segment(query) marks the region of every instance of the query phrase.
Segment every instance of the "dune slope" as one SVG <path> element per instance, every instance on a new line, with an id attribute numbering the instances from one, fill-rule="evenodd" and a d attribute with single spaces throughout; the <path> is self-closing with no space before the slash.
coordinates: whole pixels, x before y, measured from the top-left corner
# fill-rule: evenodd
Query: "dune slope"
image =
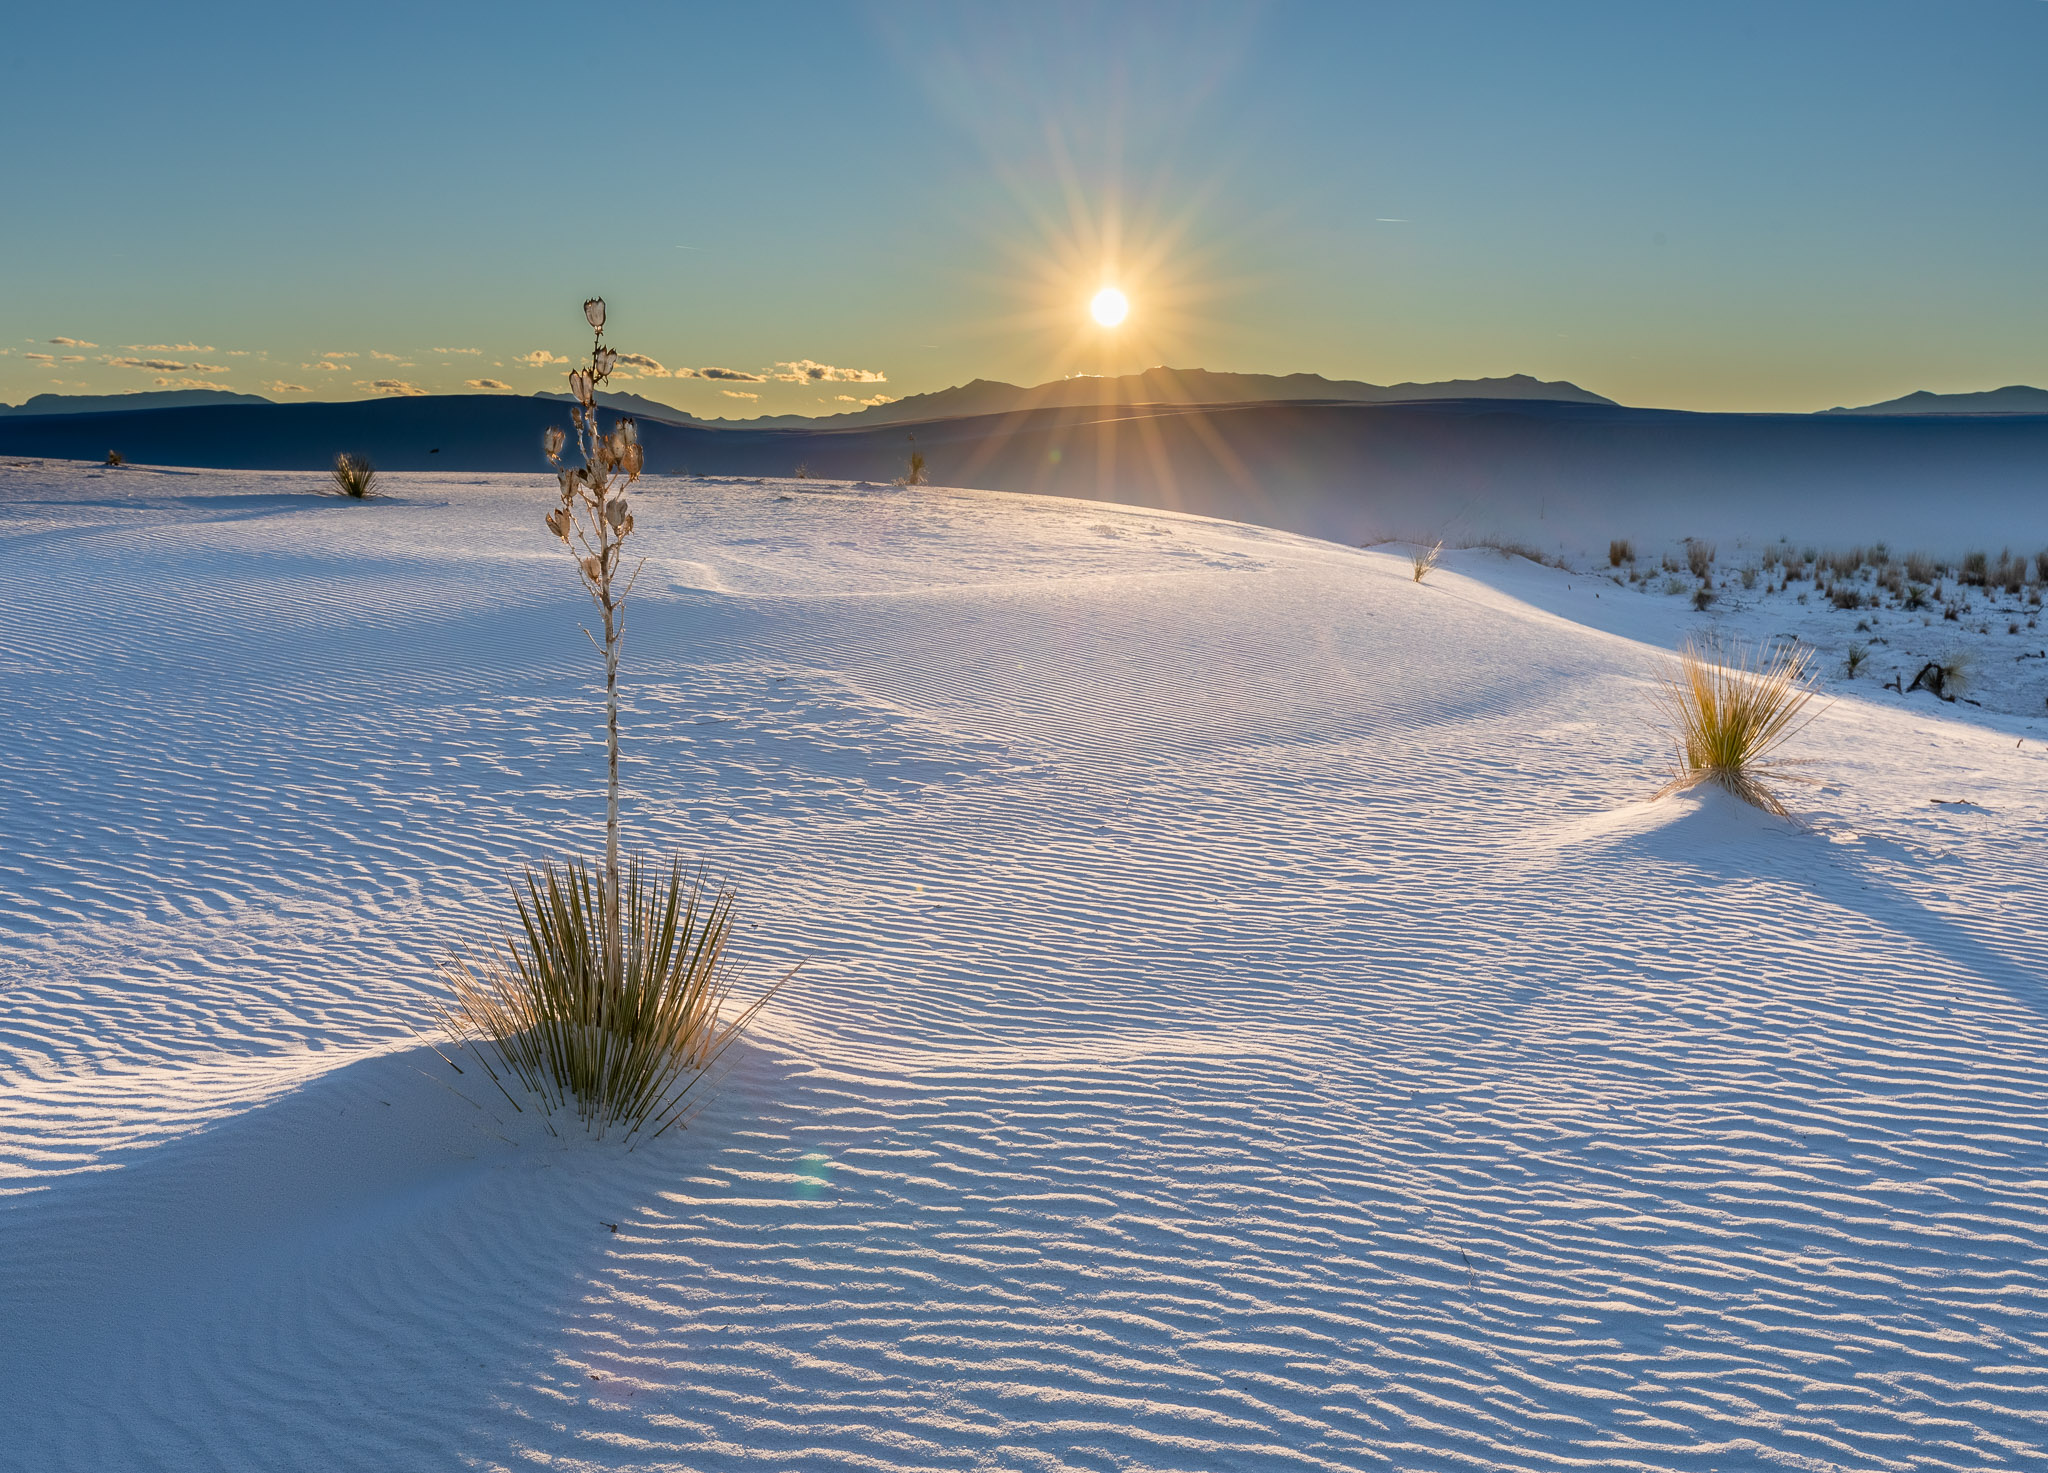
<path id="1" fill-rule="evenodd" d="M 2039 745 L 1927 712 L 1839 700 L 1802 742 L 1818 777 L 1797 828 L 1705 795 L 1646 805 L 1663 757 L 1645 719 L 1650 647 L 1556 617 L 1454 569 L 1417 586 L 1400 559 L 1233 524 L 1070 501 L 820 483 L 654 484 L 636 513 L 649 559 L 628 640 L 628 825 L 639 845 L 704 857 L 746 896 L 745 959 L 759 976 L 807 965 L 692 1127 L 631 1153 L 547 1132 L 420 1040 L 437 955 L 501 922 L 508 865 L 599 839 L 597 668 L 569 572 L 538 527 L 549 489 L 535 477 L 397 477 L 384 503 L 322 501 L 310 475 L 0 472 L 0 833 L 0 1427 L 21 1468 L 1328 1469 L 2036 1469 L 2048 1462 L 2048 900 L 2039 881 L 2048 761 Z"/>

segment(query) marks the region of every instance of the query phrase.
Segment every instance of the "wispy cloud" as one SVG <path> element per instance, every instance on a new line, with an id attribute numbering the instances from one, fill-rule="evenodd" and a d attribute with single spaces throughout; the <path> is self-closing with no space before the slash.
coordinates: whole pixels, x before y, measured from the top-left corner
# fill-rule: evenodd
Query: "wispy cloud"
<path id="1" fill-rule="evenodd" d="M 514 387 L 508 383 L 494 378 L 465 379 L 466 386 L 485 391 L 508 391 Z"/>
<path id="2" fill-rule="evenodd" d="M 482 349 L 471 347 L 452 348 L 442 347 L 436 347 L 428 350 L 438 354 L 448 354 L 477 355 L 481 353 Z"/>
<path id="3" fill-rule="evenodd" d="M 105 361 L 112 366 L 162 373 L 224 373 L 230 371 L 228 366 L 152 358 L 110 357 Z"/>
<path id="4" fill-rule="evenodd" d="M 756 400 L 760 397 L 758 393 L 739 391 L 727 389 L 720 391 L 723 396 L 741 400 Z"/>
<path id="5" fill-rule="evenodd" d="M 320 355 L 323 359 L 332 360 L 345 360 L 360 356 L 357 352 L 329 351 Z"/>
<path id="6" fill-rule="evenodd" d="M 690 371 L 678 371 L 676 376 L 692 376 L 712 380 L 736 382 L 758 383 L 767 381 L 766 376 L 718 367 L 705 367 Z"/>
<path id="7" fill-rule="evenodd" d="M 318 371 L 344 371 L 344 365 L 330 360 L 323 360 L 317 362 L 301 365 L 302 368 Z"/>
<path id="8" fill-rule="evenodd" d="M 226 390 L 228 386 L 215 381 L 185 377 L 167 377 L 159 376 L 154 381 L 155 386 L 162 388 L 178 388 L 220 390 Z"/>
<path id="9" fill-rule="evenodd" d="M 274 393 L 308 393 L 313 391 L 307 386 L 284 382 L 273 382 L 263 387 Z"/>
<path id="10" fill-rule="evenodd" d="M 526 364 L 539 369 L 554 364 L 568 363 L 568 358 L 555 355 L 544 349 L 537 349 L 526 354 L 517 356 L 514 361 Z"/>
<path id="11" fill-rule="evenodd" d="M 861 398 L 851 395 L 842 394 L 835 396 L 837 402 L 856 404 L 865 407 L 874 407 L 896 401 L 893 396 L 879 394 L 866 398 Z"/>
<path id="12" fill-rule="evenodd" d="M 33 353 L 27 353 L 23 355 L 26 360 L 52 364 L 56 362 L 55 356 L 45 353 L 37 352 Z"/>
<path id="13" fill-rule="evenodd" d="M 837 382 L 870 383 L 886 382 L 886 376 L 879 371 L 835 367 L 806 359 L 777 363 L 775 368 L 782 370 L 772 376 L 778 381 L 801 383 Z"/>
<path id="14" fill-rule="evenodd" d="M 394 379 L 383 378 L 371 381 L 367 386 L 375 392 L 397 396 L 423 396 L 427 392 L 406 381 Z"/>
<path id="15" fill-rule="evenodd" d="M 670 371 L 650 356 L 634 353 L 623 353 L 618 356 L 619 363 L 639 368 L 649 377 L 665 378 L 671 376 Z"/>
<path id="16" fill-rule="evenodd" d="M 403 363 L 407 366 L 412 366 L 411 361 L 403 359 L 402 355 L 381 352 L 372 350 L 369 355 L 371 359 L 395 363 Z"/>
<path id="17" fill-rule="evenodd" d="M 97 348 L 98 344 L 70 337 L 60 336 L 48 340 L 51 344 L 61 346 L 87 348 Z"/>
<path id="18" fill-rule="evenodd" d="M 192 343 L 174 344 L 125 345 L 125 351 L 133 353 L 200 353 L 216 351 L 212 346 Z"/>

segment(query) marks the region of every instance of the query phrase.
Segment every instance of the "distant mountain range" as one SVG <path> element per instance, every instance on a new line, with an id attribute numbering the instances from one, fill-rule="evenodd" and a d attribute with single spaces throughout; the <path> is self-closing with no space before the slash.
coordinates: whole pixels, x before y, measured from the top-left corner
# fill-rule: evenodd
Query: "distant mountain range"
<path id="1" fill-rule="evenodd" d="M 1922 390 L 1892 400 L 1855 408 L 1838 407 L 1823 412 L 1834 415 L 1975 414 L 2048 414 L 2048 390 L 2016 385 L 1988 391 L 1942 394 Z"/>
<path id="2" fill-rule="evenodd" d="M 261 396 L 212 389 L 157 390 L 104 395 L 70 395 L 47 393 L 35 395 L 18 408 L 0 404 L 0 415 L 36 415 L 75 414 L 239 404 L 269 404 L 275 402 Z"/>
<path id="3" fill-rule="evenodd" d="M 1616 402 L 1562 381 L 1542 381 L 1526 375 L 1383 386 L 1304 373 L 1285 375 L 1249 374 L 1160 367 L 1122 376 L 1077 376 L 1026 387 L 985 379 L 835 415 L 773 415 L 739 419 L 698 417 L 638 395 L 613 393 L 602 401 L 609 407 L 670 422 L 756 429 L 854 428 L 1056 408 L 1287 402 L 1390 403 L 1459 399 L 1495 399 L 1611 405 Z M 537 397 L 567 399 L 567 394 L 549 393 Z"/>

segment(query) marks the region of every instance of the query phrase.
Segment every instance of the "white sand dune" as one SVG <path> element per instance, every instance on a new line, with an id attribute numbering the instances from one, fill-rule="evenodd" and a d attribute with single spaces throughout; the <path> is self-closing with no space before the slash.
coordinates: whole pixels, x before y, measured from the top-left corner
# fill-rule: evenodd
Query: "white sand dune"
<path id="1" fill-rule="evenodd" d="M 0 470 L 0 934 L 0 1466 L 27 1469 L 1805 1469 L 1992 1469 L 2048 1467 L 2048 753 L 2017 717 L 1842 693 L 1800 745 L 1816 762 L 1797 826 L 1698 793 L 1649 805 L 1663 759 L 1645 701 L 1663 614 L 1573 619 L 1562 575 L 1473 555 L 1417 586 L 1402 559 L 1235 525 L 1086 503 L 819 483 L 655 484 L 638 514 L 649 557 L 628 640 L 628 825 L 640 846 L 704 857 L 743 889 L 756 974 L 808 963 L 692 1128 L 631 1151 L 548 1131 L 421 1043 L 436 958 L 502 919 L 508 866 L 598 841 L 597 665 L 534 478 L 399 478 L 383 504 L 319 501 L 307 475 L 95 473 L 56 466 Z"/>

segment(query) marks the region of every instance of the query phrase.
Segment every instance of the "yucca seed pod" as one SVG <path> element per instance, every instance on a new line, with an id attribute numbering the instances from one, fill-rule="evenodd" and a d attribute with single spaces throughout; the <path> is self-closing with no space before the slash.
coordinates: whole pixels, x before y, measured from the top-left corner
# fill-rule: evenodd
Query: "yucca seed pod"
<path id="1" fill-rule="evenodd" d="M 564 432 L 557 426 L 551 426 L 544 432 L 543 445 L 544 452 L 550 461 L 558 459 L 565 440 Z"/>
<path id="2" fill-rule="evenodd" d="M 593 365 L 597 379 L 602 379 L 610 375 L 618 357 L 616 352 L 608 348 L 597 350 L 593 357 Z"/>
<path id="3" fill-rule="evenodd" d="M 602 298 L 592 298 L 583 303 L 587 322 L 595 331 L 602 332 L 605 324 L 606 314 L 605 303 Z"/>
<path id="4" fill-rule="evenodd" d="M 631 445 L 639 444 L 639 438 L 636 420 L 629 416 L 621 419 L 616 428 L 616 433 L 623 436 L 624 443 Z"/>
<path id="5" fill-rule="evenodd" d="M 623 465 L 630 479 L 636 479 L 641 472 L 644 461 L 643 449 L 637 442 L 627 446 L 626 454 L 623 459 Z"/>
<path id="6" fill-rule="evenodd" d="M 581 560 L 581 568 L 585 577 L 594 583 L 599 580 L 601 573 L 601 567 L 597 558 L 593 556 L 587 556 Z"/>
<path id="7" fill-rule="evenodd" d="M 609 502 L 606 511 L 606 517 L 614 529 L 622 528 L 628 517 L 628 506 L 626 500 L 622 497 Z"/>

